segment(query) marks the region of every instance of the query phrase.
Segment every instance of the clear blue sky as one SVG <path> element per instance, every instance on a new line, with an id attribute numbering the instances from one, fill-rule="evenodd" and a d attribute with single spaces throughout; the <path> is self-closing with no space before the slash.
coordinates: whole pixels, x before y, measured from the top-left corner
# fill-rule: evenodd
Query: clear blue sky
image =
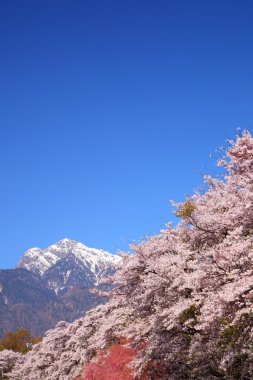
<path id="1" fill-rule="evenodd" d="M 250 128 L 253 121 L 253 1 L 206 1 L 132 0 L 128 1 L 68 0 L 2 0 L 0 6 L 0 126 L 1 130 L 0 165 L 1 180 L 0 195 L 0 268 L 13 267 L 23 252 L 33 246 L 45 247 L 65 237 L 81 241 L 87 245 L 106 249 L 113 252 L 148 233 L 157 233 L 172 217 L 172 212 L 167 199 L 181 200 L 202 182 L 202 173 L 213 171 L 214 160 L 209 157 L 227 138 L 235 135 L 237 127 Z"/>

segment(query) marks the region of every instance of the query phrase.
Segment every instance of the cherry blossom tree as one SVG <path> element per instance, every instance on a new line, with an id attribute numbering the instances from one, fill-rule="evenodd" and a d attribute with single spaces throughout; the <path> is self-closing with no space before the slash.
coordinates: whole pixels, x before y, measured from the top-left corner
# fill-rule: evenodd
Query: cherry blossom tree
<path id="1" fill-rule="evenodd" d="M 7 378 L 7 374 L 11 371 L 15 364 L 19 363 L 17 362 L 22 362 L 22 356 L 20 353 L 12 351 L 13 350 L 2 350 L 0 354 L 0 380 L 3 380 Z"/>

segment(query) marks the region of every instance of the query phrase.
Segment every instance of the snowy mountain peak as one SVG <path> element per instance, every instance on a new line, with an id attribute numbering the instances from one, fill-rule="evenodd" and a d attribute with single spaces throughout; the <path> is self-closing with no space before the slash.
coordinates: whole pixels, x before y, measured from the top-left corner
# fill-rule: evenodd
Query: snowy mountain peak
<path id="1" fill-rule="evenodd" d="M 48 269 L 55 265 L 58 261 L 63 259 L 70 254 L 74 255 L 82 264 L 84 268 L 89 269 L 94 275 L 96 277 L 100 278 L 113 267 L 120 262 L 121 258 L 106 251 L 88 247 L 81 243 L 71 239 L 65 238 L 54 244 L 42 249 L 38 248 L 32 248 L 26 251 L 21 258 L 17 266 L 18 267 L 22 267 L 42 276 Z"/>
<path id="2" fill-rule="evenodd" d="M 65 244 L 70 243 L 78 243 L 78 242 L 72 239 L 66 238 L 62 239 L 59 243 L 64 243 L 62 244 L 67 243 Z"/>

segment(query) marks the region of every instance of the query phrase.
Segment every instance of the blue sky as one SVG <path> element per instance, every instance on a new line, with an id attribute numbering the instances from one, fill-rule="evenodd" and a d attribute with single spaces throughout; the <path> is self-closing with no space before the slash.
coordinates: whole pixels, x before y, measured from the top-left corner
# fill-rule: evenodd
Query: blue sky
<path id="1" fill-rule="evenodd" d="M 89 246 L 106 249 L 113 252 L 146 235 L 158 232 L 173 216 L 167 199 L 182 200 L 200 184 L 202 174 L 215 172 L 214 159 L 209 157 L 229 137 L 233 137 L 238 127 L 251 128 L 253 120 L 253 26 L 252 22 L 253 6 L 252 1 L 204 1 L 132 0 L 128 1 L 66 0 L 3 0 L 0 5 L 0 170 L 1 176 L 0 199 L 0 268 L 13 267 L 25 250 L 33 246 L 44 247 L 66 237 L 78 240 Z"/>

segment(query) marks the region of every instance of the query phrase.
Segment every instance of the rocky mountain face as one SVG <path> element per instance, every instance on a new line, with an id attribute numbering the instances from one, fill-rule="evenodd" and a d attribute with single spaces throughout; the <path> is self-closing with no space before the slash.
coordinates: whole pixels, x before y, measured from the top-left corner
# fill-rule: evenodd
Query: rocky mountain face
<path id="1" fill-rule="evenodd" d="M 111 254 L 103 250 L 88 247 L 81 243 L 70 239 L 64 239 L 44 249 L 32 248 L 25 252 L 17 266 L 27 269 L 32 272 L 43 276 L 47 270 L 55 265 L 58 261 L 66 258 L 70 254 L 77 258 L 83 266 L 85 268 L 89 268 L 95 276 L 99 278 L 106 274 L 109 269 L 120 261 L 119 257 Z"/>
<path id="2" fill-rule="evenodd" d="M 6 331 L 12 331 L 24 326 L 36 335 L 40 335 L 55 325 L 59 320 L 72 321 L 81 316 L 88 310 L 107 300 L 96 295 L 92 290 L 101 286 L 97 283 L 101 278 L 113 273 L 115 267 L 120 261 L 119 257 L 98 249 L 89 248 L 78 242 L 69 239 L 65 239 L 45 249 L 33 248 L 26 251 L 15 269 L 5 270 L 0 270 L 0 337 Z"/>

